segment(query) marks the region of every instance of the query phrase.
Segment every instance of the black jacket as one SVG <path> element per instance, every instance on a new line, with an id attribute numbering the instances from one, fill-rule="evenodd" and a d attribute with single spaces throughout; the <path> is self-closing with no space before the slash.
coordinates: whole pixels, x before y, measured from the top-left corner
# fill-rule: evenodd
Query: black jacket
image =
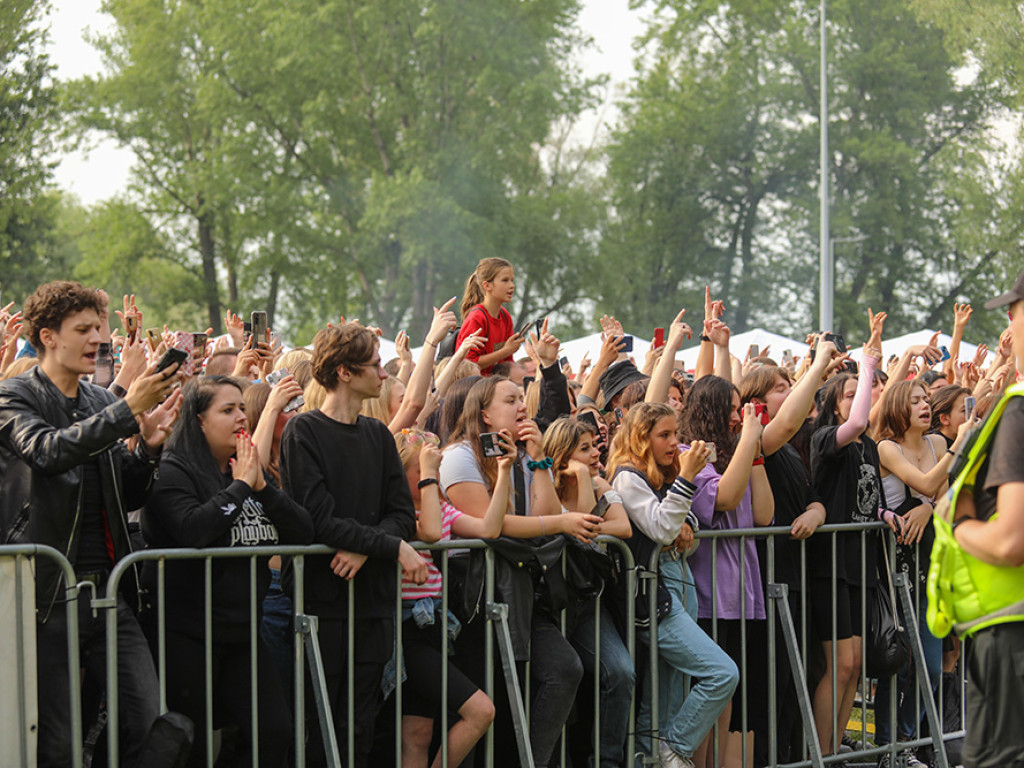
<path id="1" fill-rule="evenodd" d="M 159 477 L 150 500 L 142 515 L 142 530 L 148 545 L 154 548 L 242 547 L 310 544 L 313 530 L 309 514 L 270 482 L 259 492 L 243 482 L 223 474 L 220 486 L 212 495 L 199 479 L 200 469 L 195 462 L 174 452 L 167 452 L 161 460 Z M 223 558 L 214 561 L 211 568 L 211 615 L 216 637 L 221 640 L 244 640 L 248 638 L 250 615 L 250 558 Z M 166 618 L 173 631 L 202 639 L 204 630 L 204 562 L 199 559 L 166 564 Z M 256 597 L 257 625 L 262 616 L 262 604 L 271 580 L 266 558 L 259 558 L 256 574 Z M 158 570 L 156 561 L 147 561 L 143 569 L 143 581 L 152 601 L 157 596 Z"/>
<path id="2" fill-rule="evenodd" d="M 122 440 L 138 432 L 138 425 L 127 403 L 106 390 L 83 381 L 79 383 L 77 408 L 67 399 L 38 366 L 25 374 L 0 382 L 0 542 L 7 544 L 35 543 L 53 546 L 75 564 L 81 523 L 83 463 L 97 459 L 104 506 L 107 511 L 115 561 L 131 552 L 126 515 L 128 510 L 143 507 L 155 474 L 157 460 L 149 458 L 141 447 L 135 453 L 129 451 Z M 45 621 L 61 587 L 60 571 L 50 559 L 41 556 L 37 563 L 37 607 Z M 138 590 L 138 576 L 135 572 L 128 586 Z"/>

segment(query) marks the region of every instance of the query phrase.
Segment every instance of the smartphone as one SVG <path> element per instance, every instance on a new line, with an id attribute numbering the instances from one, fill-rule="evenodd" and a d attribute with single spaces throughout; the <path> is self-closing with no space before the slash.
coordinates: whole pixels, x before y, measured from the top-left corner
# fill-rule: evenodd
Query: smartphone
<path id="1" fill-rule="evenodd" d="M 964 400 L 965 416 L 966 421 L 971 421 L 972 418 L 976 409 L 976 398 L 973 396 L 967 395 Z"/>
<path id="2" fill-rule="evenodd" d="M 130 313 L 125 316 L 125 321 L 127 336 L 129 343 L 133 342 L 137 339 L 139 329 L 137 316 L 133 313 Z"/>
<path id="3" fill-rule="evenodd" d="M 566 356 L 562 356 L 559 360 L 559 369 L 565 369 L 569 365 L 569 361 Z"/>
<path id="4" fill-rule="evenodd" d="M 943 346 L 940 349 L 942 356 L 939 362 L 942 362 L 950 359 L 951 355 L 947 347 Z"/>
<path id="5" fill-rule="evenodd" d="M 846 359 L 843 363 L 840 369 L 840 372 L 850 373 L 857 376 L 859 370 L 856 361 L 850 359 Z"/>
<path id="6" fill-rule="evenodd" d="M 618 421 L 621 422 L 624 417 L 624 411 L 620 408 L 615 408 L 614 413 Z"/>
<path id="7" fill-rule="evenodd" d="M 480 436 L 481 445 L 484 456 L 498 458 L 503 456 L 505 452 L 502 443 L 500 433 L 482 433 Z"/>
<path id="8" fill-rule="evenodd" d="M 250 321 L 243 321 L 243 343 L 247 344 L 249 339 L 251 336 L 251 332 L 252 326 Z"/>
<path id="9" fill-rule="evenodd" d="M 182 351 L 187 355 L 187 359 L 182 365 L 182 370 L 188 378 L 193 375 L 195 368 L 193 357 L 194 347 L 194 338 L 192 333 L 180 331 L 177 331 L 172 334 L 171 346 Z"/>
<path id="10" fill-rule="evenodd" d="M 152 351 L 155 352 L 162 340 L 160 331 L 156 328 L 148 328 L 145 332 L 148 341 Z"/>
<path id="11" fill-rule="evenodd" d="M 665 345 L 665 329 L 661 327 L 655 328 L 653 341 L 652 343 L 655 348 L 659 348 Z"/>
<path id="12" fill-rule="evenodd" d="M 208 335 L 204 332 L 193 332 L 193 354 L 200 359 L 204 359 L 206 355 L 206 347 L 208 339 Z"/>
<path id="13" fill-rule="evenodd" d="M 770 418 L 768 413 L 766 404 L 754 404 L 755 413 L 759 418 L 762 426 L 766 426 L 769 424 Z"/>
<path id="14" fill-rule="evenodd" d="M 709 455 L 707 461 L 712 464 L 717 463 L 717 451 L 715 443 L 711 442 L 707 442 L 706 446 L 709 451 Z"/>
<path id="15" fill-rule="evenodd" d="M 755 344 L 750 344 L 748 350 L 748 360 L 753 360 L 758 357 L 760 352 L 759 345 Z"/>
<path id="16" fill-rule="evenodd" d="M 600 436 L 599 426 L 595 415 L 592 411 L 587 411 L 582 413 L 578 414 L 577 419 L 588 424 L 593 427 L 594 433 L 598 436 Z"/>
<path id="17" fill-rule="evenodd" d="M 544 322 L 543 318 L 535 321 L 534 325 L 535 329 L 535 332 L 539 341 L 540 337 L 541 339 Z"/>
<path id="18" fill-rule="evenodd" d="M 284 378 L 289 375 L 289 371 L 285 368 L 273 371 L 265 377 L 265 381 L 273 388 Z M 304 399 L 302 395 L 298 395 L 288 402 L 284 409 L 285 414 L 299 409 L 304 403 Z"/>
<path id="19" fill-rule="evenodd" d="M 844 353 L 848 350 L 843 337 L 839 334 L 828 333 L 824 335 L 824 340 L 833 342 L 840 354 Z"/>
<path id="20" fill-rule="evenodd" d="M 156 372 L 161 372 L 171 367 L 176 365 L 180 366 L 185 363 L 188 358 L 188 354 L 186 351 L 173 347 L 166 351 L 158 363 Z"/>
<path id="21" fill-rule="evenodd" d="M 789 366 L 793 364 L 794 360 L 793 354 L 792 350 L 787 349 L 783 351 L 782 361 L 784 366 Z"/>
<path id="22" fill-rule="evenodd" d="M 251 334 L 256 337 L 257 343 L 263 343 L 267 342 L 266 332 L 268 327 L 267 315 L 267 311 L 253 311 L 251 314 Z"/>
<path id="23" fill-rule="evenodd" d="M 632 335 L 626 335 L 622 337 L 622 341 L 624 345 L 620 351 L 626 353 L 632 352 L 634 347 L 633 343 L 634 339 Z"/>

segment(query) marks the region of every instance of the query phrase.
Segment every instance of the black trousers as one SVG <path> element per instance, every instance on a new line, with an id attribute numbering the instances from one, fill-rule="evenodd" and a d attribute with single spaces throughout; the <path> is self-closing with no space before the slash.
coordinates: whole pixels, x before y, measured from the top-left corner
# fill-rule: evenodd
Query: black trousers
<path id="1" fill-rule="evenodd" d="M 252 691 L 251 682 L 251 654 L 249 641 L 224 643 L 215 640 L 212 647 L 212 729 L 231 724 L 237 727 L 241 737 L 238 744 L 238 765 L 251 765 L 252 739 L 251 718 Z M 206 766 L 206 666 L 203 640 L 168 630 L 166 637 L 166 668 L 168 708 L 186 715 L 194 722 L 195 736 L 187 765 L 197 767 Z M 261 639 L 257 639 L 257 709 L 259 764 L 271 768 L 285 768 L 293 737 L 293 716 L 271 655 Z"/>
<path id="2" fill-rule="evenodd" d="M 373 744 L 374 725 L 382 705 L 381 682 L 385 665 L 393 653 L 395 625 L 393 619 L 356 619 L 354 628 L 353 717 L 354 765 L 349 767 L 346 762 L 348 735 L 347 723 L 349 682 L 347 673 L 348 627 L 346 620 L 320 617 L 318 632 L 328 694 L 339 751 L 345 768 L 368 768 Z M 313 768 L 327 766 L 324 746 L 311 680 L 306 681 L 307 765 Z M 314 608 L 307 611 L 315 615 Z"/>
<path id="3" fill-rule="evenodd" d="M 964 763 L 967 768 L 1024 768 L 1024 730 L 1021 726 L 1021 714 L 1024 710 L 1024 622 L 1015 622 L 995 626 L 981 630 L 971 637 L 966 646 L 967 654 L 966 735 Z"/>

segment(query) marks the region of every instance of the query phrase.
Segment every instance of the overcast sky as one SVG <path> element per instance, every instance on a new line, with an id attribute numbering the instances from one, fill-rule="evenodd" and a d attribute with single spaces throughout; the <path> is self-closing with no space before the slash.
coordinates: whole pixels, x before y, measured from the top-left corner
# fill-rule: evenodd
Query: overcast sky
<path id="1" fill-rule="evenodd" d="M 597 113 L 588 115 L 579 123 L 576 134 L 578 141 L 589 143 L 600 118 L 605 125 L 614 119 L 615 113 L 612 103 L 632 75 L 633 53 L 630 42 L 641 32 L 641 14 L 628 9 L 628 0 L 585 0 L 580 20 L 582 28 L 594 38 L 595 46 L 582 60 L 586 75 L 608 74 L 612 77 L 606 103 Z M 100 13 L 101 0 L 52 0 L 53 10 L 49 19 L 51 55 L 59 77 L 63 79 L 99 73 L 103 67 L 99 55 L 82 37 L 86 31 L 97 33 L 109 28 L 109 18 Z M 109 197 L 121 190 L 126 182 L 132 159 L 130 154 L 107 141 L 97 143 L 87 155 L 81 152 L 63 155 L 56 173 L 57 184 L 78 196 L 83 203 L 90 204 Z"/>

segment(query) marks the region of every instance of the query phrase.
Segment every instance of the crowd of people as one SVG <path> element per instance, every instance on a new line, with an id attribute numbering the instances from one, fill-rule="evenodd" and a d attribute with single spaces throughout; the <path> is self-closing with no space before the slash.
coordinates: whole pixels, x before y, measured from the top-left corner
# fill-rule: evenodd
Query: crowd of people
<path id="1" fill-rule="evenodd" d="M 417 360 L 403 333 L 395 360 L 381 360 L 377 330 L 343 319 L 320 330 L 309 345 L 285 352 L 273 331 L 228 312 L 229 343 L 198 333 L 148 329 L 134 296 L 125 296 L 114 323 L 107 294 L 71 281 L 48 282 L 0 317 L 0 544 L 47 543 L 68 557 L 78 579 L 102 591 L 116 562 L 134 550 L 321 544 L 336 552 L 304 558 L 304 613 L 317 616 L 320 656 L 338 744 L 354 742 L 355 766 L 388 764 L 394 752 L 375 743 L 395 721 L 393 689 L 400 683 L 402 768 L 473 764 L 481 738 L 494 725 L 498 765 L 519 764 L 509 705 L 500 680 L 493 699 L 485 693 L 483 608 L 476 550 L 417 551 L 412 543 L 485 538 L 495 550 L 499 601 L 508 604 L 510 636 L 528 710 L 529 744 L 536 767 L 557 764 L 564 727 L 571 724 L 568 752 L 575 765 L 625 766 L 632 703 L 638 748 L 668 768 L 769 765 L 769 710 L 775 707 L 777 761 L 800 760 L 805 743 L 794 680 L 779 632 L 776 657 L 769 659 L 768 580 L 788 584 L 793 615 L 806 616 L 807 674 L 815 730 L 825 756 L 861 747 L 845 734 L 862 676 L 863 604 L 894 568 L 910 573 L 929 678 L 936 689 L 960 656 L 960 644 L 931 636 L 924 614 L 933 507 L 946 489 L 955 456 L 972 428 L 1014 383 L 1024 341 L 1024 301 L 1015 301 L 994 355 L 959 361 L 959 346 L 973 309 L 957 305 L 952 347 L 914 346 L 881 368 L 885 313 L 868 313 L 863 354 L 855 364 L 841 337 L 814 332 L 803 355 L 734 354 L 725 304 L 708 294 L 696 333 L 678 313 L 642 362 L 631 359 L 621 323 L 605 315 L 600 356 L 576 372 L 565 363 L 547 318 L 517 329 L 506 306 L 515 296 L 514 266 L 489 257 L 468 277 L 458 317 L 451 301 L 436 309 Z M 248 557 L 146 562 L 122 580 L 116 608 L 122 765 L 147 765 L 147 741 L 160 712 L 157 652 L 164 656 L 167 707 L 195 724 L 188 764 L 247 764 L 254 744 L 262 766 L 287 766 L 296 740 L 292 710 L 294 565 L 286 558 L 261 559 L 254 578 Z M 57 568 L 41 559 L 36 566 L 39 766 L 68 766 L 72 752 L 63 582 Z M 877 745 L 919 737 L 924 709 L 909 661 L 875 690 Z M 87 685 L 102 691 L 105 675 L 105 617 L 79 600 L 79 646 Z M 622 558 L 598 536 L 623 540 L 640 570 L 657 560 L 656 574 L 635 594 L 626 594 Z M 306 764 L 327 765 L 321 722 L 307 683 Z M 773 574 L 767 572 L 765 539 L 750 535 L 701 542 L 696 533 L 784 526 L 789 535 L 772 536 Z M 681 370 L 675 355 L 695 334 L 701 343 L 695 371 Z M 657 707 L 652 706 L 650 663 L 641 662 L 654 631 L 658 656 Z M 865 533 L 818 534 L 822 524 L 879 523 Z M 988 767 L 992 746 L 971 742 L 967 734 L 975 765 Z M 164 584 L 165 633 L 160 646 L 157 593 Z M 252 686 L 252 605 L 260 628 Z M 911 767 L 925 757 L 908 748 L 899 761 Z M 635 628 L 625 627 L 627 602 L 634 601 Z M 636 633 L 637 660 L 627 650 L 628 629 Z M 219 745 L 206 742 L 210 723 L 222 734 Z M 213 654 L 205 647 L 209 611 Z"/>

